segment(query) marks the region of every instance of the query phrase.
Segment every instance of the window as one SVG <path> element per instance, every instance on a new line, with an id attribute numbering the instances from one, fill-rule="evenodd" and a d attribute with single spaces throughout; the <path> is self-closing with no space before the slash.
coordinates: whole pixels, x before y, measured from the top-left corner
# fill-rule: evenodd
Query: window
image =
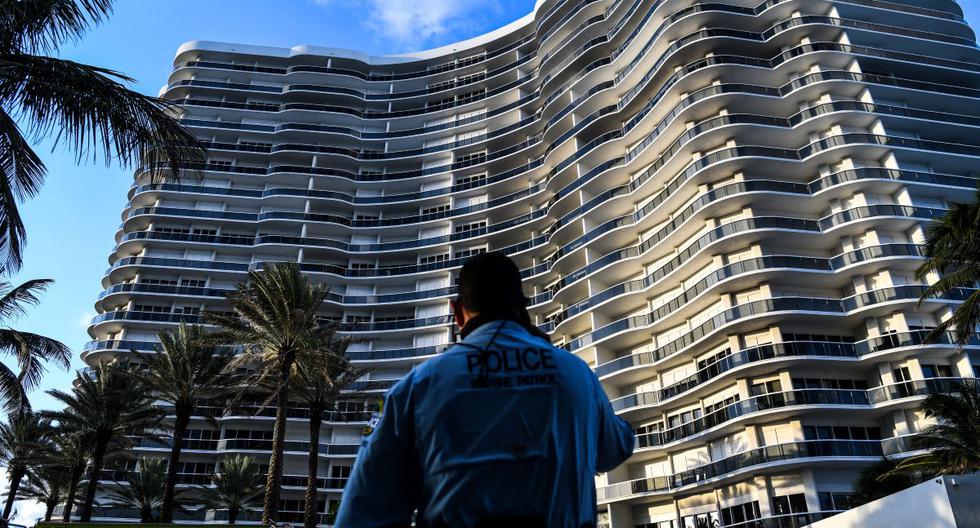
<path id="1" fill-rule="evenodd" d="M 419 265 L 435 264 L 440 262 L 444 262 L 449 260 L 449 254 L 447 254 L 424 256 L 419 256 Z"/>
<path id="2" fill-rule="evenodd" d="M 140 278 L 138 282 L 140 284 L 156 285 L 167 286 L 173 286 L 177 285 L 177 281 L 170 279 L 143 278 Z"/>
<path id="3" fill-rule="evenodd" d="M 486 161 L 487 155 L 486 151 L 480 151 L 482 152 L 469 153 L 461 156 L 456 159 L 453 165 L 456 167 L 464 167 L 484 162 Z"/>
<path id="4" fill-rule="evenodd" d="M 856 340 L 851 336 L 839 336 L 814 334 L 792 333 L 787 333 L 783 334 L 783 341 L 806 341 L 827 342 L 852 343 Z"/>
<path id="5" fill-rule="evenodd" d="M 487 92 L 486 88 L 480 89 L 458 95 L 457 98 L 457 104 L 463 104 L 483 98 Z"/>
<path id="6" fill-rule="evenodd" d="M 455 226 L 454 232 L 457 233 L 466 232 L 481 229 L 487 228 L 487 221 L 480 221 L 466 224 L 460 225 Z"/>
<path id="7" fill-rule="evenodd" d="M 863 380 L 833 379 L 801 378 L 793 378 L 793 387 L 800 389 L 831 389 L 854 390 L 866 390 L 868 387 L 867 381 Z"/>
<path id="8" fill-rule="evenodd" d="M 349 478 L 351 471 L 352 467 L 344 465 L 335 465 L 330 467 L 330 474 L 331 478 Z"/>
<path id="9" fill-rule="evenodd" d="M 186 432 L 184 448 L 189 449 L 214 449 L 215 443 L 220 437 L 220 432 L 216 430 L 207 430 L 191 429 Z"/>
<path id="10" fill-rule="evenodd" d="M 702 415 L 702 410 L 698 408 L 667 416 L 667 422 L 668 428 L 673 428 L 683 424 L 691 422 L 701 417 Z"/>
<path id="11" fill-rule="evenodd" d="M 719 401 L 713 404 L 706 406 L 704 411 L 706 415 L 711 414 L 718 411 L 723 409 L 739 401 L 739 396 L 736 394 L 722 401 Z"/>
<path id="12" fill-rule="evenodd" d="M 681 522 L 682 528 L 700 528 L 705 526 L 710 527 L 716 527 L 720 525 L 718 513 L 716 512 L 708 512 L 682 517 Z"/>
<path id="13" fill-rule="evenodd" d="M 445 81 L 431 84 L 427 86 L 427 91 L 431 93 L 431 92 L 435 92 L 440 91 L 451 88 L 455 85 L 454 81 L 450 80 L 449 81 Z"/>
<path id="14" fill-rule="evenodd" d="M 774 496 L 772 500 L 773 504 L 774 515 L 786 515 L 796 513 L 807 513 L 808 511 L 804 493 L 780 496 Z"/>
<path id="15" fill-rule="evenodd" d="M 378 323 L 389 322 L 395 322 L 413 320 L 415 316 L 409 315 L 397 315 L 395 316 L 375 316 L 374 322 Z"/>
<path id="16" fill-rule="evenodd" d="M 464 176 L 458 176 L 456 179 L 456 185 L 474 187 L 480 185 L 479 182 L 487 180 L 487 176 L 486 172 L 481 174 Z"/>
<path id="17" fill-rule="evenodd" d="M 760 509 L 758 500 L 747 503 L 726 508 L 721 509 L 722 524 L 727 525 L 741 523 L 762 517 L 761 516 Z"/>
<path id="18" fill-rule="evenodd" d="M 206 280 L 202 279 L 181 279 L 179 285 L 183 287 L 187 287 L 202 288 L 206 286 Z"/>
<path id="19" fill-rule="evenodd" d="M 818 492 L 818 497 L 820 505 L 820 509 L 823 511 L 834 511 L 847 510 L 852 507 L 853 495 L 852 493 L 839 492 Z"/>
<path id="20" fill-rule="evenodd" d="M 782 391 L 780 380 L 771 380 L 771 381 L 750 385 L 750 395 L 755 396 L 777 393 Z"/>
<path id="21" fill-rule="evenodd" d="M 154 226 L 152 232 L 162 233 L 179 234 L 189 234 L 190 230 L 186 228 L 178 227 Z"/>
<path id="22" fill-rule="evenodd" d="M 807 440 L 881 440 L 881 429 L 877 427 L 849 426 L 808 426 L 803 426 L 804 438 Z"/>
<path id="23" fill-rule="evenodd" d="M 335 410 L 339 412 L 350 413 L 359 412 L 363 412 L 365 408 L 365 405 L 363 401 L 352 401 L 349 400 L 345 401 L 340 401 L 335 403 Z"/>
<path id="24" fill-rule="evenodd" d="M 471 56 L 458 59 L 456 62 L 456 67 L 460 68 L 481 62 L 486 58 L 485 52 L 480 54 Z"/>
<path id="25" fill-rule="evenodd" d="M 452 96 L 435 101 L 430 101 L 426 102 L 426 108 L 432 109 L 433 108 L 440 108 L 445 107 L 452 106 L 455 100 Z"/>
<path id="26" fill-rule="evenodd" d="M 437 206 L 426 208 L 421 209 L 420 214 L 424 216 L 437 214 L 442 212 L 446 212 L 450 210 L 450 204 L 443 204 Z"/>
<path id="27" fill-rule="evenodd" d="M 486 252 L 487 250 L 486 246 L 481 246 L 483 247 L 470 248 L 462 250 L 455 252 L 455 258 L 458 259 L 471 257 L 471 256 Z"/>
<path id="28" fill-rule="evenodd" d="M 952 368 L 948 365 L 932 365 L 922 364 L 923 377 L 928 378 L 948 378 L 953 377 Z"/>
<path id="29" fill-rule="evenodd" d="M 477 82 L 486 78 L 486 71 L 480 72 L 464 76 L 458 78 L 455 85 L 460 86 L 472 83 Z"/>
<path id="30" fill-rule="evenodd" d="M 165 306 L 150 305 L 138 304 L 134 306 L 134 311 L 142 312 L 163 313 L 169 313 L 172 308 Z"/>
<path id="31" fill-rule="evenodd" d="M 697 362 L 698 378 L 704 380 L 716 376 L 721 373 L 721 366 L 719 363 L 729 356 L 731 355 L 731 350 L 727 348 L 710 357 Z"/>
<path id="32" fill-rule="evenodd" d="M 238 144 L 242 146 L 251 147 L 259 147 L 255 150 L 260 150 L 260 151 L 273 146 L 273 143 L 264 142 L 260 142 L 249 140 L 239 140 Z M 271 104 L 267 106 L 271 106 L 273 110 L 278 110 L 278 104 Z"/>

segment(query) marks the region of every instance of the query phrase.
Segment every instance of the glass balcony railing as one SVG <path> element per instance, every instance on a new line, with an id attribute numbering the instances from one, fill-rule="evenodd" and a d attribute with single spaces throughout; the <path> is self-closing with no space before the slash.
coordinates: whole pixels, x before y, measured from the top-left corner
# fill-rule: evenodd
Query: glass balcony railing
<path id="1" fill-rule="evenodd" d="M 444 352 L 452 344 L 445 344 L 432 346 L 394 349 L 364 350 L 348 350 L 347 355 L 351 360 L 362 361 L 385 360 L 423 357 L 435 355 Z M 156 350 L 160 343 L 149 341 L 117 340 L 95 340 L 85 344 L 83 348 L 84 353 L 103 350 L 125 352 L 132 350 L 143 352 L 151 352 Z M 87 372 L 95 372 L 90 369 L 82 369 Z"/>
<path id="2" fill-rule="evenodd" d="M 668 476 L 639 479 L 597 488 L 597 500 L 602 503 L 635 496 L 669 492 L 753 467 L 778 462 L 828 457 L 837 458 L 880 458 L 883 454 L 881 442 L 876 440 L 861 441 L 857 440 L 816 440 L 772 445 L 747 451 L 685 471 Z"/>
<path id="3" fill-rule="evenodd" d="M 778 409 L 813 406 L 822 406 L 868 408 L 881 403 L 930 394 L 950 392 L 967 381 L 976 382 L 977 378 L 937 378 L 905 382 L 914 389 L 908 391 L 898 388 L 902 383 L 864 390 L 822 389 L 800 389 L 764 394 L 735 402 L 690 421 L 666 429 L 636 434 L 637 449 L 653 449 L 688 440 L 709 430 L 747 415 Z M 618 399 L 612 403 L 617 410 L 647 404 L 642 393 Z"/>

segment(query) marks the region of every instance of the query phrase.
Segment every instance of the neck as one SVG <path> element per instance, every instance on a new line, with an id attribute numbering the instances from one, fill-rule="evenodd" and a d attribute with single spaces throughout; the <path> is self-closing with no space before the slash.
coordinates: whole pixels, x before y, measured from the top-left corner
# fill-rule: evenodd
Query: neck
<path id="1" fill-rule="evenodd" d="M 468 318 L 462 329 L 460 331 L 461 338 L 464 339 L 471 333 L 479 327 L 489 322 L 509 319 L 504 317 L 495 317 L 484 314 L 478 314 Z"/>

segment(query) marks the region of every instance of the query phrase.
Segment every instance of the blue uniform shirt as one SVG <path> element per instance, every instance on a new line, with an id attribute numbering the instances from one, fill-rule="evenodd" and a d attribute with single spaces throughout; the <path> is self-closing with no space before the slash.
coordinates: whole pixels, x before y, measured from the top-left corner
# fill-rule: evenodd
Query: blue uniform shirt
<path id="1" fill-rule="evenodd" d="M 460 528 L 515 517 L 530 517 L 551 528 L 593 526 L 596 521 L 594 473 L 614 469 L 632 454 L 635 437 L 630 425 L 615 415 L 594 373 L 581 359 L 529 333 L 513 321 L 493 321 L 476 328 L 462 342 L 418 366 L 388 392 L 377 428 L 366 437 L 344 492 L 336 523 L 339 528 L 407 527 L 417 508 L 416 526 Z"/>

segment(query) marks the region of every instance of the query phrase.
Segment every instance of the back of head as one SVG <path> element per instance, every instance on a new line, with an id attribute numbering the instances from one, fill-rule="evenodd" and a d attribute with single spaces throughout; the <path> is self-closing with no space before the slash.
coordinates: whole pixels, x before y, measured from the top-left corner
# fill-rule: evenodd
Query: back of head
<path id="1" fill-rule="evenodd" d="M 508 318 L 518 314 L 526 308 L 527 300 L 523 292 L 520 271 L 511 259 L 499 252 L 480 253 L 467 260 L 462 267 L 458 281 L 459 298 L 467 310 L 487 316 Z"/>
<path id="2" fill-rule="evenodd" d="M 523 291 L 520 270 L 512 260 L 504 254 L 499 252 L 480 253 L 466 261 L 462 267 L 458 280 L 459 300 L 468 311 L 479 315 L 484 320 L 510 320 L 518 323 L 533 335 L 549 340 L 548 336 L 534 326 L 526 309 L 528 300 Z"/>

